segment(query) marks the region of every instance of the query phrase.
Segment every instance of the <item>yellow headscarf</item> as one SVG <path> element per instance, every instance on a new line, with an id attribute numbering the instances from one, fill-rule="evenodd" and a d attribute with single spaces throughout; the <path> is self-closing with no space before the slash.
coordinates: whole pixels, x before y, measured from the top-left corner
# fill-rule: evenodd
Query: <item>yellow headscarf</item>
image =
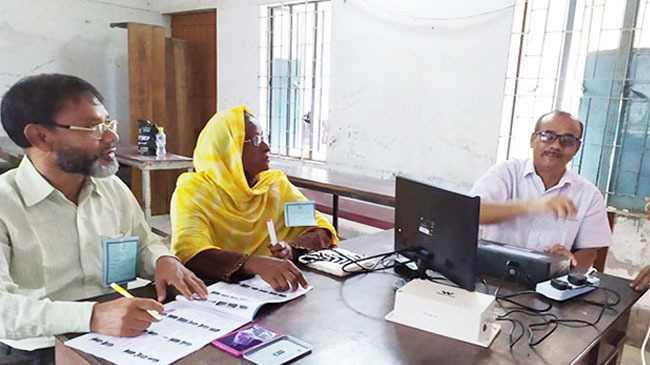
<path id="1" fill-rule="evenodd" d="M 273 220 L 278 239 L 290 242 L 314 227 L 286 227 L 284 221 L 284 203 L 307 200 L 301 192 L 287 180 L 286 175 L 278 170 L 266 170 L 257 175 L 257 183 L 251 189 L 245 177 L 242 160 L 242 154 L 245 135 L 244 111 L 249 112 L 245 105 L 215 114 L 208 122 L 199 136 L 194 154 L 195 172 L 182 174 L 179 178 L 171 203 L 172 241 L 172 251 L 184 264 L 202 251 L 216 248 L 251 254 L 271 255 L 267 245 L 270 241 L 265 221 L 269 218 Z M 329 230 L 334 238 L 334 244 L 339 243 L 334 228 L 318 211 L 316 215 L 318 226 Z"/>

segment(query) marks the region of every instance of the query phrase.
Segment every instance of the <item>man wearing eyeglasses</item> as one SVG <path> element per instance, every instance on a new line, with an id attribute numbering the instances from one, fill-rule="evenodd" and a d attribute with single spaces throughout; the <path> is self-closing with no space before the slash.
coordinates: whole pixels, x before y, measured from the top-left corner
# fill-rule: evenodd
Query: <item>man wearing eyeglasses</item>
<path id="1" fill-rule="evenodd" d="M 473 185 L 472 193 L 481 196 L 480 221 L 481 225 L 481 238 L 488 240 L 569 257 L 573 266 L 590 267 L 596 258 L 597 248 L 611 245 L 612 238 L 603 197 L 595 186 L 566 167 L 580 147 L 583 125 L 570 114 L 558 110 L 540 116 L 530 137 L 533 159 L 505 161 L 494 166 Z"/>
<path id="2" fill-rule="evenodd" d="M 204 299 L 207 295 L 205 285 L 176 259 L 151 231 L 136 200 L 126 186 L 114 175 L 119 167 L 115 157 L 115 144 L 119 138 L 116 132 L 117 122 L 110 119 L 98 91 L 90 84 L 76 77 L 57 74 L 44 74 L 19 80 L 3 97 L 0 111 L 3 127 L 13 141 L 25 149 L 26 155 L 18 167 L 0 176 L 0 304 L 0 361 L 53 363 L 53 334 L 93 331 L 118 336 L 137 336 L 155 320 L 146 310 L 162 311 L 167 285 L 175 286 L 188 300 L 194 292 Z M 140 298 L 124 298 L 102 303 L 77 301 L 110 292 L 103 282 L 103 238 L 117 235 L 136 236 L 140 239 L 134 259 L 138 275 L 155 280 L 158 301 Z"/>

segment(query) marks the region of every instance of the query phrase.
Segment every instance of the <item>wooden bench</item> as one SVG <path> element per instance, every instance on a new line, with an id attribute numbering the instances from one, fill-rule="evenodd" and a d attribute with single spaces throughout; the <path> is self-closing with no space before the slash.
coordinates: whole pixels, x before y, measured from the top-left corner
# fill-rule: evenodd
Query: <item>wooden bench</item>
<path id="1" fill-rule="evenodd" d="M 294 185 L 303 189 L 308 189 L 307 197 L 317 203 L 317 209 L 332 215 L 334 228 L 338 228 L 338 216 L 380 228 L 393 228 L 393 209 L 395 201 L 395 186 L 394 182 L 360 176 L 328 170 L 317 166 L 299 165 L 276 159 L 272 161 L 270 167 L 283 171 Z"/>
<path id="2" fill-rule="evenodd" d="M 394 208 L 342 197 L 339 199 L 338 212 L 338 217 L 381 229 L 389 229 L 394 228 Z M 333 216 L 333 210 L 332 195 L 317 191 L 300 188 L 304 195 L 310 200 L 315 201 L 317 210 L 323 213 L 329 214 Z"/>

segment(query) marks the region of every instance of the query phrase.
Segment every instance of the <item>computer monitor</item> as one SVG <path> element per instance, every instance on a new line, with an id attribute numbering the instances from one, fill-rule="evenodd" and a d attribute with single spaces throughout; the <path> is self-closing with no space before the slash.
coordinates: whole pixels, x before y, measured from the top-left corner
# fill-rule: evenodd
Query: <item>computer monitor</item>
<path id="1" fill-rule="evenodd" d="M 395 249 L 418 265 L 417 271 L 402 268 L 397 272 L 413 276 L 421 275 L 428 269 L 438 272 L 464 289 L 471 291 L 475 290 L 477 239 L 478 233 L 480 197 L 470 197 L 442 189 L 398 175 L 396 181 L 395 226 Z"/>

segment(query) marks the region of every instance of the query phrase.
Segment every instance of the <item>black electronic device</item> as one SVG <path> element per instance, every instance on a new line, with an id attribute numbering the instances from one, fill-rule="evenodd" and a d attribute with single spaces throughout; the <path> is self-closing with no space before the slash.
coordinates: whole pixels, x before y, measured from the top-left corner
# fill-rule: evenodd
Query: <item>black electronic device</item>
<path id="1" fill-rule="evenodd" d="M 568 274 L 570 267 L 570 260 L 565 257 L 502 244 L 484 240 L 479 240 L 477 251 L 477 269 L 479 273 L 499 278 L 503 277 L 507 279 L 516 281 L 531 285 L 557 277 Z"/>
<path id="2" fill-rule="evenodd" d="M 464 289 L 471 291 L 475 290 L 476 270 L 476 255 L 480 197 L 469 197 L 400 176 L 396 177 L 395 222 L 395 249 L 418 265 L 414 270 L 408 267 L 412 265 L 397 266 L 395 270 L 400 274 L 410 277 L 425 276 L 426 269 L 438 272 Z"/>
<path id="3" fill-rule="evenodd" d="M 583 286 L 588 284 L 587 276 L 584 274 L 575 272 L 569 274 L 567 279 L 569 283 L 573 284 L 575 286 Z"/>
<path id="4" fill-rule="evenodd" d="M 550 280 L 552 281 L 550 282 L 552 287 L 559 290 L 567 290 L 571 288 L 571 287 L 566 281 L 555 278 Z"/>

